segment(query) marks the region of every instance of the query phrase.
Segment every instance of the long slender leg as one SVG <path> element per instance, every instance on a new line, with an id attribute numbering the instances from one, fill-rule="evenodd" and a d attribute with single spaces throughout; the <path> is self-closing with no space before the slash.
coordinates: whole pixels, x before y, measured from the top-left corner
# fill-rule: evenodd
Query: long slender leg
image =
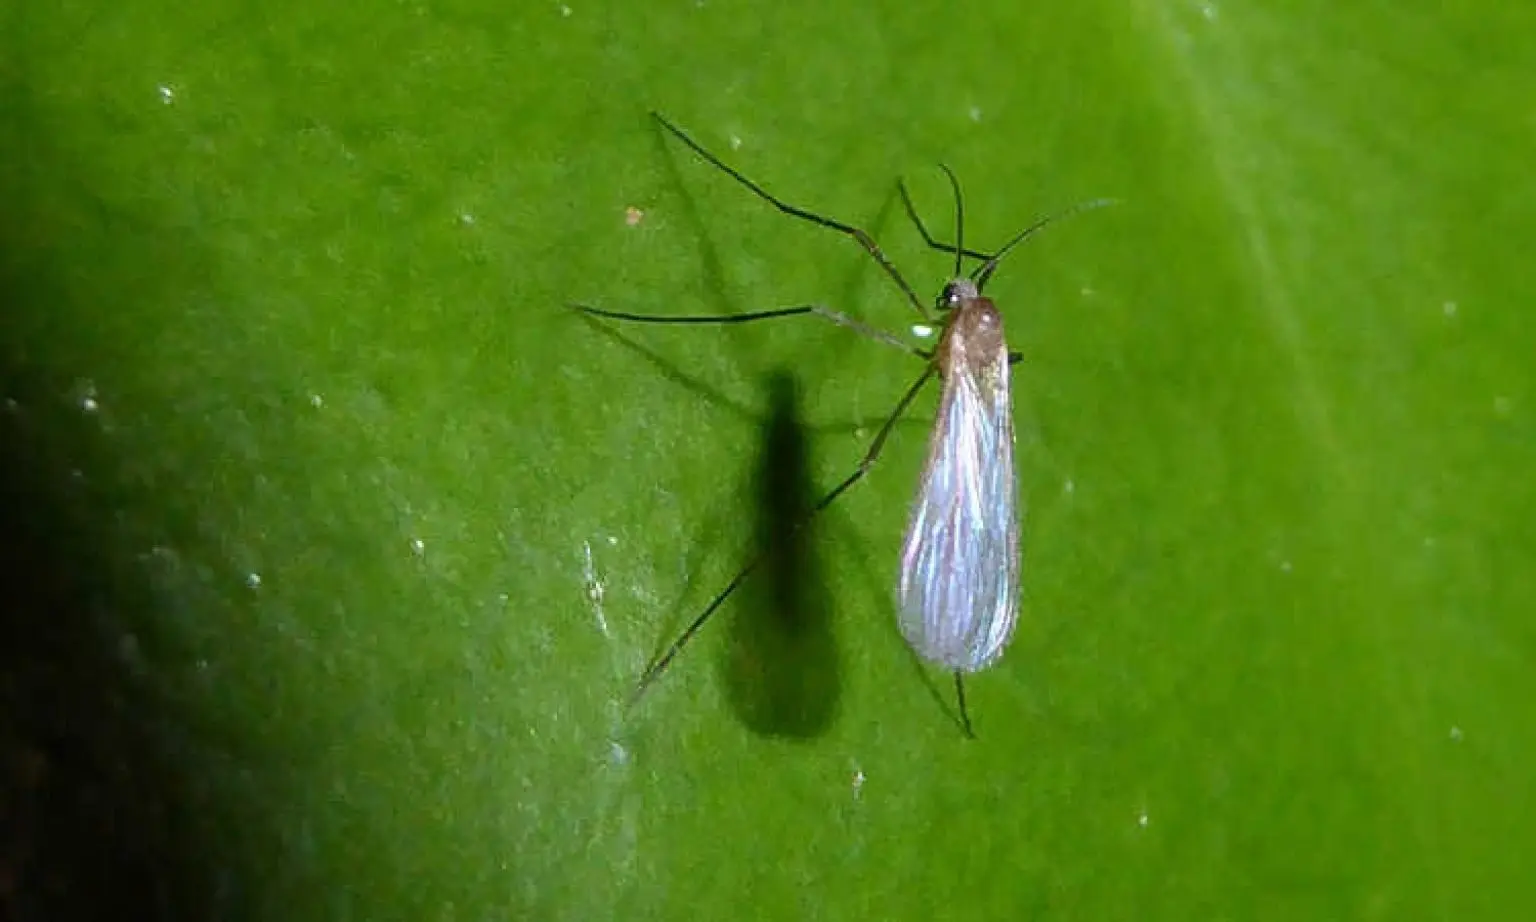
<path id="1" fill-rule="evenodd" d="M 984 287 L 1001 258 L 1023 240 L 1052 223 L 1081 212 L 1117 204 L 1118 200 L 1111 198 L 1100 198 L 1081 202 L 1062 211 L 1039 219 L 1019 232 L 994 253 L 986 253 L 936 240 L 930 233 L 917 213 L 904 181 L 898 184 L 907 214 L 929 247 L 940 251 L 981 260 L 983 264 L 976 269 L 972 276 L 979 286 Z M 942 167 L 953 183 L 954 177 L 947 167 Z"/>
<path id="2" fill-rule="evenodd" d="M 588 315 L 617 320 L 661 324 L 730 324 L 801 315 L 813 315 L 853 331 L 865 337 L 926 359 L 931 354 L 904 342 L 892 334 L 870 326 L 841 312 L 817 305 L 808 305 L 736 314 L 714 315 L 655 315 L 605 310 L 571 302 L 569 308 Z"/>
<path id="3" fill-rule="evenodd" d="M 709 603 L 666 650 L 650 664 L 639 681 L 629 703 L 632 707 L 721 606 L 766 558 L 766 553 L 759 553 L 747 562 L 737 574 Z M 864 476 L 875 463 L 897 421 L 936 370 L 930 364 L 899 401 L 892 413 L 877 433 L 865 455 L 853 472 L 817 502 L 793 528 L 797 532 Z"/>
<path id="4" fill-rule="evenodd" d="M 933 249 L 952 254 L 957 254 L 986 262 L 992 255 L 969 248 L 958 248 L 955 244 L 945 243 L 937 240 L 932 236 L 916 210 L 904 181 L 900 181 L 898 187 L 907 215 L 923 238 L 926 245 Z"/>
<path id="5" fill-rule="evenodd" d="M 971 739 L 975 738 L 967 708 L 962 675 L 958 670 L 954 674 L 958 710 L 963 731 L 966 737 Z"/>
<path id="6" fill-rule="evenodd" d="M 739 183 L 784 214 L 842 233 L 852 238 L 870 254 L 902 291 L 920 315 L 927 318 L 928 311 L 913 289 L 870 235 L 864 230 L 796 206 L 776 197 L 710 152 L 659 113 L 652 111 L 652 116 L 668 131 L 706 161 Z"/>

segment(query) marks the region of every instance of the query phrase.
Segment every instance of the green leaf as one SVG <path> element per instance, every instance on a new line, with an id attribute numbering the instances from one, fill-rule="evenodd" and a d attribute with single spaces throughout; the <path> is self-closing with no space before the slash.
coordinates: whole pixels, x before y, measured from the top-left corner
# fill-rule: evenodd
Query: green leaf
<path id="1" fill-rule="evenodd" d="M 139 1 L 98 8 L 14 5 L 1 48 L 0 378 L 14 599 L 6 632 L 5 751 L 20 821 L 6 886 L 56 916 L 94 901 L 198 918 L 883 919 L 1529 918 L 1532 811 L 1536 394 L 1533 384 L 1533 13 L 1522 5 L 938 4 L 180 4 Z M 908 226 L 894 183 L 904 176 L 928 225 L 948 239 L 953 209 L 940 161 L 964 182 L 967 243 L 986 250 L 1042 215 L 1103 195 L 1121 203 L 1055 224 L 1007 258 L 989 288 L 1024 359 L 1015 374 L 1026 554 L 1025 618 L 1006 658 L 966 686 L 977 741 L 957 732 L 947 676 L 916 668 L 895 627 L 891 585 L 935 397 L 921 397 L 869 474 L 723 607 L 628 712 L 640 673 L 788 517 L 851 473 L 922 362 L 810 317 L 722 327 L 589 322 L 566 305 L 685 316 L 821 303 L 906 339 L 918 315 L 858 245 L 773 211 L 657 128 L 652 108 L 785 200 L 870 230 L 927 304 L 954 268 Z"/>

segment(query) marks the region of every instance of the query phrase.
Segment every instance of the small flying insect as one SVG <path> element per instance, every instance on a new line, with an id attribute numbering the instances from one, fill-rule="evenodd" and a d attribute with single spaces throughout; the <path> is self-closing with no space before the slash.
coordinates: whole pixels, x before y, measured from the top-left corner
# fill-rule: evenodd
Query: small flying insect
<path id="1" fill-rule="evenodd" d="M 812 506 L 798 527 L 802 527 L 870 472 L 897 422 L 932 377 L 941 381 L 939 407 L 903 542 L 896 592 L 899 626 L 906 643 L 920 658 L 953 674 L 960 728 L 967 737 L 974 737 L 965 698 L 964 675 L 986 669 L 1002 655 L 1018 621 L 1021 589 L 1021 516 L 1014 452 L 1009 370 L 1022 356 L 1007 349 L 1000 312 L 983 291 L 1003 258 L 1032 234 L 1067 215 L 1113 203 L 1109 198 L 1088 201 L 1030 224 L 990 254 L 965 247 L 963 200 L 957 176 L 941 163 L 955 199 L 956 235 L 953 245 L 934 239 L 917 213 L 904 182 L 898 185 L 905 209 L 928 247 L 954 255 L 954 274 L 932 305 L 940 330 L 937 347 L 926 351 L 823 305 L 804 305 L 737 314 L 667 316 L 606 310 L 580 304 L 568 305 L 583 314 L 612 320 L 661 324 L 730 324 L 809 314 L 916 355 L 926 364 L 876 434 L 857 468 Z M 659 113 L 651 113 L 658 123 L 699 157 L 784 214 L 840 233 L 855 240 L 878 264 L 926 323 L 936 319 L 867 231 L 783 201 L 717 157 Z M 636 702 L 764 559 L 762 554 L 748 561 L 643 673 L 630 700 Z M 966 258 L 980 262 L 969 274 L 963 272 Z"/>

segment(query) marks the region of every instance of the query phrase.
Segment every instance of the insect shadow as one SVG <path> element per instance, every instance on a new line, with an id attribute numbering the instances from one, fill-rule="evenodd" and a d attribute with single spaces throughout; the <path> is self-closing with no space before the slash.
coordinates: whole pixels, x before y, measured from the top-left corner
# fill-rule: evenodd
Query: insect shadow
<path id="1" fill-rule="evenodd" d="M 740 720 L 752 731 L 767 736 L 808 739 L 824 732 L 836 716 L 841 687 L 840 658 L 832 622 L 833 605 L 816 550 L 816 522 L 807 518 L 819 494 L 811 476 L 812 466 L 806 428 L 801 421 L 796 379 L 782 370 L 768 376 L 769 411 L 762 427 L 762 449 L 753 485 L 756 498 L 755 551 L 763 556 L 760 567 L 742 584 L 720 663 L 727 699 Z"/>

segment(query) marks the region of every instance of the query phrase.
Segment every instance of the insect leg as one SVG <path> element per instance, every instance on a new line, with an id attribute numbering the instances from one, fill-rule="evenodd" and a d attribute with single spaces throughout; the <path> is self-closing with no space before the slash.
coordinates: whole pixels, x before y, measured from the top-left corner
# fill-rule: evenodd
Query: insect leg
<path id="1" fill-rule="evenodd" d="M 891 334 L 868 325 L 841 312 L 818 305 L 808 305 L 736 314 L 712 315 L 655 315 L 605 310 L 571 302 L 570 308 L 587 315 L 608 319 L 659 324 L 731 324 L 802 315 L 813 315 L 855 332 L 865 337 L 926 359 L 930 357 L 929 353 L 904 342 Z"/>
<path id="2" fill-rule="evenodd" d="M 962 673 L 957 670 L 954 675 L 958 711 L 962 729 L 966 737 L 970 739 L 976 739 L 973 731 L 966 704 Z"/>
<path id="3" fill-rule="evenodd" d="M 759 553 L 747 562 L 731 581 L 714 597 L 700 614 L 686 627 L 669 647 L 647 667 L 629 701 L 631 707 L 635 704 L 712 616 L 766 558 L 766 553 Z M 796 532 L 803 528 L 818 514 L 861 479 L 875 463 L 896 423 L 909 405 L 934 373 L 934 367 L 930 364 L 903 396 L 889 417 L 879 430 L 862 460 L 854 471 L 818 501 L 792 529 Z"/>
<path id="4" fill-rule="evenodd" d="M 961 248 L 956 245 L 939 241 L 932 236 L 916 210 L 904 180 L 899 182 L 898 187 L 907 215 L 923 238 L 926 245 L 933 249 L 949 253 L 984 261 L 991 259 L 991 254 L 968 248 Z"/>
<path id="5" fill-rule="evenodd" d="M 869 253 L 901 290 L 918 313 L 926 318 L 928 311 L 913 289 L 870 235 L 864 230 L 791 204 L 778 198 L 707 150 L 680 128 L 673 124 L 658 112 L 651 112 L 658 123 L 707 162 L 745 187 L 755 195 L 770 204 L 782 213 L 844 234 L 852 238 Z"/>

